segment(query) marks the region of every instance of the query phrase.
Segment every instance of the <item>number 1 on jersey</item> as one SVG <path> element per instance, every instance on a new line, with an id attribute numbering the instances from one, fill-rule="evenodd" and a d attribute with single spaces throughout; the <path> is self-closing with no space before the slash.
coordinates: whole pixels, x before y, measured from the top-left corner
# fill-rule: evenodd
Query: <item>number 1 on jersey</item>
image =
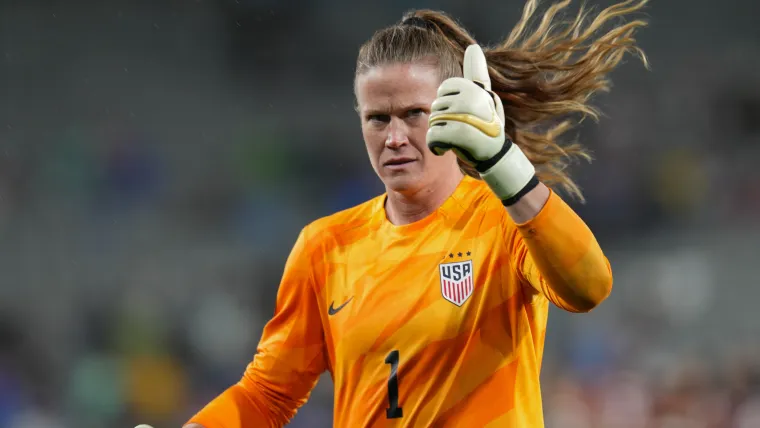
<path id="1" fill-rule="evenodd" d="M 399 354 L 399 350 L 392 350 L 385 359 L 385 363 L 391 365 L 391 371 L 388 382 L 388 395 L 390 407 L 386 409 L 386 415 L 388 419 L 400 418 L 404 415 L 401 407 L 399 407 L 398 398 L 398 376 Z"/>

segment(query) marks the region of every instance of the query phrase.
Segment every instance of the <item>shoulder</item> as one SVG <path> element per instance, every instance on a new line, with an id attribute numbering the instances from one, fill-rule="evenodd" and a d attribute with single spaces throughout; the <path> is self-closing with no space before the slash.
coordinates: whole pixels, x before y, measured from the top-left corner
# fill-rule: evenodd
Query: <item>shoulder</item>
<path id="1" fill-rule="evenodd" d="M 309 243 L 309 247 L 320 246 L 327 240 L 333 240 L 344 241 L 346 237 L 359 234 L 365 233 L 370 226 L 371 222 L 381 205 L 385 195 L 383 194 L 357 205 L 317 219 L 305 226 L 301 232 L 304 238 Z"/>
<path id="2" fill-rule="evenodd" d="M 484 181 L 467 176 L 462 184 L 463 187 L 462 192 L 457 192 L 460 198 L 456 201 L 460 207 L 468 211 L 479 212 L 486 215 L 501 217 L 507 213 L 502 203 L 489 187 Z"/>
<path id="3" fill-rule="evenodd" d="M 462 183 L 462 190 L 457 192 L 455 214 L 452 219 L 453 224 L 459 228 L 464 220 L 473 227 L 480 236 L 505 237 L 515 232 L 516 228 L 503 203 L 484 181 L 469 177 Z"/>

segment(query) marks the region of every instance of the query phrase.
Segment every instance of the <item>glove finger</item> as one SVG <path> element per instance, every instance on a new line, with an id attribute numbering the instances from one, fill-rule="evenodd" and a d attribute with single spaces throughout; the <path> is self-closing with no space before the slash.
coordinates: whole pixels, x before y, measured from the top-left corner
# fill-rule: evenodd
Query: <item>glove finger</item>
<path id="1" fill-rule="evenodd" d="M 450 150 L 454 148 L 454 147 L 448 144 L 440 143 L 430 143 L 432 144 L 428 144 L 428 148 L 429 148 L 431 152 L 437 156 L 441 156 L 443 155 Z"/>
<path id="2" fill-rule="evenodd" d="M 475 127 L 465 123 L 452 120 L 447 120 L 436 123 L 429 127 L 426 136 L 426 141 L 429 148 L 435 153 L 438 151 L 444 151 L 455 147 L 462 151 L 465 156 L 467 161 L 474 163 L 491 158 L 500 149 L 495 141 L 484 140 L 485 135 Z"/>
<path id="3" fill-rule="evenodd" d="M 494 102 L 489 93 L 478 89 L 479 92 L 470 96 L 462 95 L 451 96 L 437 99 L 431 106 L 432 111 L 429 120 L 431 123 L 436 121 L 441 115 L 462 114 L 470 116 L 474 116 L 486 122 L 490 122 L 493 118 L 493 106 Z M 479 101 L 475 98 L 483 98 Z"/>
<path id="4" fill-rule="evenodd" d="M 464 141 L 472 141 L 476 131 L 470 126 L 464 123 L 451 121 L 439 122 L 429 128 L 426 137 L 428 148 L 434 153 L 439 156 L 452 149 L 456 149 L 457 154 L 462 154 L 464 160 L 475 164 L 477 161 L 470 152 L 469 147 L 461 143 Z"/>
<path id="5" fill-rule="evenodd" d="M 431 152 L 439 156 L 443 154 L 454 147 L 445 129 L 451 122 L 443 121 L 429 127 L 426 136 L 426 143 Z"/>
<path id="6" fill-rule="evenodd" d="M 443 81 L 438 88 L 437 93 L 437 97 L 439 98 L 463 94 L 468 94 L 476 90 L 482 90 L 471 81 L 465 79 L 460 77 L 453 77 Z"/>
<path id="7" fill-rule="evenodd" d="M 453 146 L 447 144 L 439 143 L 430 143 L 432 144 L 428 144 L 428 147 L 433 154 L 437 156 L 441 156 L 443 155 L 450 150 L 453 149 Z"/>
<path id="8" fill-rule="evenodd" d="M 465 79 L 481 84 L 483 88 L 489 91 L 491 90 L 491 83 L 486 59 L 485 55 L 480 46 L 476 44 L 471 44 L 465 51 L 463 63 L 463 75 Z"/>
<path id="9" fill-rule="evenodd" d="M 494 102 L 496 109 L 497 115 L 498 115 L 500 119 L 502 124 L 505 124 L 505 116 L 503 104 L 500 98 L 497 94 L 492 92 L 492 97 L 493 95 Z"/>
<path id="10" fill-rule="evenodd" d="M 431 107 L 431 111 L 435 113 L 436 112 L 441 112 L 449 110 L 455 98 L 453 97 L 445 97 L 443 98 L 438 98 L 432 103 Z"/>

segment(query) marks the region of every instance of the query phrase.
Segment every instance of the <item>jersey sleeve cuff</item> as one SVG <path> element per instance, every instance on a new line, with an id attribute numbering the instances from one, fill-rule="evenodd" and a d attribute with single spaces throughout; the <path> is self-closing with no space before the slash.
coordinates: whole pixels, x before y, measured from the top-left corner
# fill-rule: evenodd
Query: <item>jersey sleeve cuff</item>
<path id="1" fill-rule="evenodd" d="M 533 218 L 525 222 L 519 223 L 515 223 L 516 227 L 523 233 L 527 233 L 534 228 L 540 228 L 557 215 L 562 215 L 562 202 L 559 196 L 549 187 L 549 196 L 545 204 Z"/>

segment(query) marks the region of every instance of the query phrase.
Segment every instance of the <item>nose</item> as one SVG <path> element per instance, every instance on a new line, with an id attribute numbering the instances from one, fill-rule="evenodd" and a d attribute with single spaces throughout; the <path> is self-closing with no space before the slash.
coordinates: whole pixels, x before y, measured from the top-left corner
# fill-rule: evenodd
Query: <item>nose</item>
<path id="1" fill-rule="evenodd" d="M 409 140 L 408 136 L 409 132 L 407 125 L 401 118 L 392 117 L 388 126 L 388 134 L 386 139 L 385 146 L 390 149 L 397 149 L 406 144 L 409 144 Z"/>

